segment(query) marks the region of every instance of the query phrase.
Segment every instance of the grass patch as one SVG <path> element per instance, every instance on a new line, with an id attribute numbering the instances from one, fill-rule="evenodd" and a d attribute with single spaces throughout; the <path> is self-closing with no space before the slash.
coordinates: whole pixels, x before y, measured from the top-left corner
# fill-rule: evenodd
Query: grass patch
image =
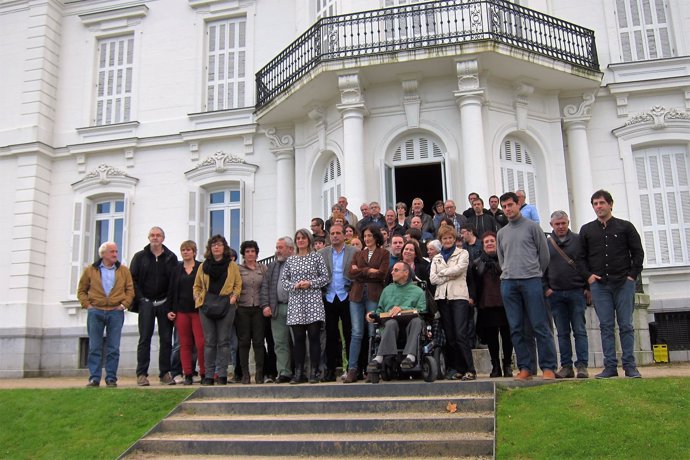
<path id="1" fill-rule="evenodd" d="M 21 389 L 0 391 L 0 458 L 23 459 L 112 459 L 118 456 L 190 394 L 194 390 L 145 390 L 141 389 L 113 390 L 86 388 L 82 389 Z"/>
<path id="2" fill-rule="evenodd" d="M 671 459 L 690 458 L 690 379 L 676 378 L 640 379 L 618 379 L 569 382 L 526 388 L 500 390 L 497 414 L 497 459 L 609 458 L 614 459 L 648 458 Z"/>

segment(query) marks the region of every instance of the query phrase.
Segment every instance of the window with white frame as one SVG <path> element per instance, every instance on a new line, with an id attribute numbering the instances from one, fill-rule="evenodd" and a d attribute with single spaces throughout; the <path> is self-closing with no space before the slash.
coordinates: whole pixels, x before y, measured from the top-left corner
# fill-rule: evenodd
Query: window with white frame
<path id="1" fill-rule="evenodd" d="M 642 219 L 642 226 L 647 264 L 652 266 L 690 265 L 690 185 L 687 148 L 683 146 L 660 146 L 635 151 L 634 156 Z"/>
<path id="2" fill-rule="evenodd" d="M 94 125 L 107 125 L 131 121 L 134 60 L 134 39 L 132 35 L 115 37 L 100 39 L 98 43 L 98 62 L 95 116 Z"/>
<path id="3" fill-rule="evenodd" d="M 101 244 L 107 241 L 114 241 L 120 250 L 122 247 L 124 228 L 124 199 L 120 198 L 107 200 L 95 202 L 95 214 L 93 247 L 94 251 L 93 253 L 94 261 L 98 256 L 98 250 Z"/>
<path id="4" fill-rule="evenodd" d="M 106 197 L 101 196 L 95 197 L 83 197 L 74 202 L 71 256 L 71 267 L 69 293 L 70 297 L 75 297 L 78 281 L 85 266 L 91 264 L 99 258 L 98 249 L 103 242 L 112 241 L 118 245 L 120 261 L 127 264 L 127 246 L 126 242 L 127 224 L 127 209 L 126 204 L 127 200 L 125 195 L 117 193 Z"/>
<path id="5" fill-rule="evenodd" d="M 323 175 L 321 195 L 322 197 L 322 206 L 323 216 L 330 217 L 331 210 L 331 206 L 337 202 L 337 198 L 341 196 L 342 182 L 342 173 L 340 164 L 337 157 L 333 156 L 326 166 Z"/>
<path id="6" fill-rule="evenodd" d="M 666 0 L 616 0 L 615 7 L 621 50 L 621 58 L 623 62 L 627 62 L 672 57 L 674 53 L 671 38 L 671 27 L 669 21 Z"/>
<path id="7" fill-rule="evenodd" d="M 211 191 L 208 193 L 207 212 L 207 227 L 209 230 L 208 237 L 219 234 L 224 236 L 233 249 L 238 250 L 242 240 L 241 229 L 241 194 L 240 189 L 230 189 Z"/>
<path id="8" fill-rule="evenodd" d="M 207 77 L 206 102 L 206 111 L 222 110 L 245 107 L 247 105 L 246 100 L 247 81 L 248 77 L 246 66 L 246 17 L 237 17 L 207 23 L 207 63 L 206 67 Z"/>
<path id="9" fill-rule="evenodd" d="M 537 206 L 537 197 L 535 175 L 536 170 L 533 162 L 532 157 L 522 143 L 515 139 L 506 139 L 502 145 L 500 155 L 500 160 L 502 183 L 502 190 L 505 192 L 509 191 L 524 190 L 526 194 L 526 202 Z"/>
<path id="10" fill-rule="evenodd" d="M 316 0 L 316 20 L 320 19 L 324 17 L 328 17 L 337 15 L 339 10 L 338 5 L 338 0 Z"/>

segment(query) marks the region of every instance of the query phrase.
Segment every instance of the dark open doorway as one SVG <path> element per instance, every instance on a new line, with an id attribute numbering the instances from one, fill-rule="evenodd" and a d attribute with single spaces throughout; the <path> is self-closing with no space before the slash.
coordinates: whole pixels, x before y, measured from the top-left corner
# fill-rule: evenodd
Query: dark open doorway
<path id="1" fill-rule="evenodd" d="M 419 196 L 424 202 L 424 211 L 428 214 L 433 215 L 432 208 L 434 201 L 444 199 L 442 163 L 431 164 L 410 166 L 395 167 L 395 190 L 396 202 L 403 202 L 407 204 L 409 209 L 414 198 Z"/>

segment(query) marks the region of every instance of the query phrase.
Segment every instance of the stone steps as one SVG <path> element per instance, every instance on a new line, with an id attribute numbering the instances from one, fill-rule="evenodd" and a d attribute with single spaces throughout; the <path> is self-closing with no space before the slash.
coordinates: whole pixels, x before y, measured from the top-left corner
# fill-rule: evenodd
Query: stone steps
<path id="1" fill-rule="evenodd" d="M 125 453 L 124 458 L 201 457 L 205 456 L 318 457 L 448 457 L 492 458 L 494 453 L 494 386 L 492 382 L 438 382 L 431 384 L 404 381 L 378 384 L 260 385 L 244 385 L 200 388 Z M 453 414 L 447 410 L 449 402 L 458 409 Z"/>

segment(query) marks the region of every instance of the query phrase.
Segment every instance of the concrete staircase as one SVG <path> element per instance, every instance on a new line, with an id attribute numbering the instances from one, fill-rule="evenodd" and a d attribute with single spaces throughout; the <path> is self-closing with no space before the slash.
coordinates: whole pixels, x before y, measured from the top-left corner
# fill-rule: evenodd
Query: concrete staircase
<path id="1" fill-rule="evenodd" d="M 370 384 L 236 385 L 200 388 L 126 452 L 121 458 L 156 458 L 208 456 L 261 457 L 426 457 L 494 457 L 495 394 L 493 381 L 464 382 L 442 381 L 432 383 L 402 381 Z M 453 413 L 448 411 L 449 403 L 458 409 Z"/>

